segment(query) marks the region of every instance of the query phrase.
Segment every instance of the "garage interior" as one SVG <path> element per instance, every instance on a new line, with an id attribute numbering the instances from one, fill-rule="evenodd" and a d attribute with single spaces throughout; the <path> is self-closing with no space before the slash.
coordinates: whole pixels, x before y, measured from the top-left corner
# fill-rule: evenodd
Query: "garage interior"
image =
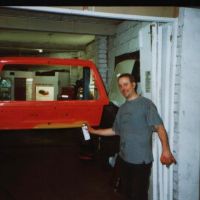
<path id="1" fill-rule="evenodd" d="M 113 168 L 109 165 L 108 158 L 117 152 L 117 146 L 118 138 L 104 138 L 96 137 L 92 138 L 93 144 L 88 146 L 84 143 L 80 129 L 57 129 L 55 130 L 25 131 L 1 131 L 0 138 L 0 144 L 1 175 L 0 195 L 1 199 L 46 199 L 50 200 L 57 199 L 61 200 L 68 199 L 82 199 L 120 199 L 122 198 L 118 193 L 114 192 L 114 187 L 112 182 Z M 113 73 L 116 63 L 116 57 L 124 54 L 124 52 L 137 52 L 139 49 L 139 30 L 151 22 L 139 21 L 133 21 L 114 19 L 99 18 L 85 16 L 60 14 L 8 8 L 0 8 L 0 56 L 39 56 L 65 58 L 78 58 L 92 60 L 96 65 L 103 79 L 107 91 L 109 91 Z M 82 148 L 93 148 L 94 158 L 88 161 L 79 159 Z"/>
<path id="2" fill-rule="evenodd" d="M 113 169 L 108 163 L 108 156 L 109 145 L 105 145 L 107 141 L 110 145 L 111 138 L 104 143 L 100 142 L 101 138 L 96 137 L 92 138 L 92 145 L 86 144 L 80 129 L 56 129 L 52 130 L 37 130 L 1 131 L 0 134 L 0 166 L 1 170 L 0 199 L 4 200 L 47 199 L 51 200 L 60 199 L 93 199 L 121 199 L 115 191 L 112 181 Z M 96 41 L 99 36 L 102 36 L 114 34 L 118 24 L 123 20 L 111 20 L 78 16 L 54 14 L 39 12 L 35 12 L 5 8 L 0 8 L 0 56 L 4 57 L 12 56 L 16 57 L 21 56 L 38 56 L 66 58 L 74 58 L 89 59 L 95 61 L 97 53 Z M 81 159 L 81 153 L 83 150 L 91 152 L 91 147 L 94 154 L 91 160 L 85 160 Z M 110 154 L 113 154 L 113 149 L 110 149 Z"/>

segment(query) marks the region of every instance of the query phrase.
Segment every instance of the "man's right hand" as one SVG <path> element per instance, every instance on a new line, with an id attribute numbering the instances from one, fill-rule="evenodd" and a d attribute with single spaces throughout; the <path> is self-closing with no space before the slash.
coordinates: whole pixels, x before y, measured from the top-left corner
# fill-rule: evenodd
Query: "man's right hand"
<path id="1" fill-rule="evenodd" d="M 88 124 L 87 123 L 89 133 L 101 136 L 111 136 L 115 135 L 115 133 L 112 129 L 112 128 L 99 129 L 95 129 L 93 128 Z"/>
<path id="2" fill-rule="evenodd" d="M 95 130 L 96 129 L 92 128 L 88 123 L 87 125 L 89 133 L 93 134 Z"/>

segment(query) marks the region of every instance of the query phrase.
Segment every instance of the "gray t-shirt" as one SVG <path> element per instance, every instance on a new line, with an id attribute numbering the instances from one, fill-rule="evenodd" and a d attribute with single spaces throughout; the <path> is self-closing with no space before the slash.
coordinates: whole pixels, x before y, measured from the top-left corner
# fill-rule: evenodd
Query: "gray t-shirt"
<path id="1" fill-rule="evenodd" d="M 158 125 L 163 124 L 162 120 L 159 115 L 156 107 L 151 100 L 144 97 L 139 96 L 139 97 L 133 100 L 127 101 L 120 107 L 117 114 L 112 128 L 116 134 L 120 135 L 120 150 L 119 154 L 122 159 L 130 163 L 137 164 L 145 163 L 149 163 L 153 161 L 152 146 L 152 137 L 153 129 L 154 125 Z"/>

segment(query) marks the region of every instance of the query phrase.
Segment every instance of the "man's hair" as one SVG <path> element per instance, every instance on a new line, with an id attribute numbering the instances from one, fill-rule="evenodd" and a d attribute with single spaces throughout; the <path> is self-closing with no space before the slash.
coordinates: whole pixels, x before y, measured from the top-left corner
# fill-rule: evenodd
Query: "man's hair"
<path id="1" fill-rule="evenodd" d="M 117 79 L 119 82 L 119 79 L 124 77 L 129 78 L 129 79 L 131 83 L 135 82 L 136 83 L 135 77 L 129 73 L 124 73 L 120 75 Z"/>

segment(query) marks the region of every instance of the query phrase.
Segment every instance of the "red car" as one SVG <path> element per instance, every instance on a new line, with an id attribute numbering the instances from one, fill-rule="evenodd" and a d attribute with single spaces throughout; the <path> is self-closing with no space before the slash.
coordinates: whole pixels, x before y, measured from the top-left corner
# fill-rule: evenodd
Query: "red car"
<path id="1" fill-rule="evenodd" d="M 52 128 L 66 128 L 79 127 L 86 122 L 93 126 L 98 126 L 100 123 L 104 105 L 108 105 L 109 101 L 102 80 L 94 63 L 88 60 L 72 59 L 65 59 L 38 57 L 1 57 L 0 62 L 0 130 L 11 129 L 29 129 Z"/>

